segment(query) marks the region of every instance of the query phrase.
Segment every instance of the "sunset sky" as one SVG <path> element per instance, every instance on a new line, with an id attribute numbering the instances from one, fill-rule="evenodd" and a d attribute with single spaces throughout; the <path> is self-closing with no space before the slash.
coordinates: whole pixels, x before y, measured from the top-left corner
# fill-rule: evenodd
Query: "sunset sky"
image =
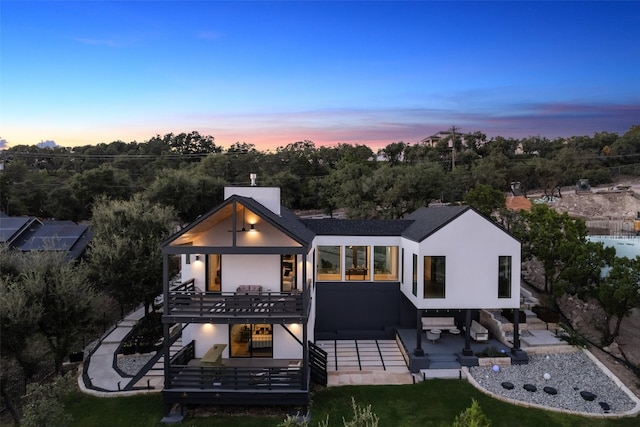
<path id="1" fill-rule="evenodd" d="M 481 131 L 490 136 L 520 137 L 539 135 L 553 138 L 607 131 L 621 134 L 640 121 L 640 2 L 409 1 L 405 2 L 219 1 L 0 1 L 0 147 L 52 141 L 64 147 L 122 140 L 143 142 L 155 135 L 195 131 L 214 136 L 217 145 L 227 147 L 235 142 L 252 143 L 261 151 L 307 139 L 319 146 L 339 143 L 366 144 L 375 149 L 397 140 L 413 144 L 432 134 L 455 125 L 465 132 Z"/>

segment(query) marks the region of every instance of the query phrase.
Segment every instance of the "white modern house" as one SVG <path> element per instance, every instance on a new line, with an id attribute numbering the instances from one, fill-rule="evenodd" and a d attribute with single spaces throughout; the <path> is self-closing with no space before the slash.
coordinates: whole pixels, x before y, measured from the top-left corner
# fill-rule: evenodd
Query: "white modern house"
<path id="1" fill-rule="evenodd" d="M 409 370 L 424 368 L 427 358 L 421 344 L 424 319 L 449 317 L 464 339 L 460 362 L 474 364 L 470 347 L 471 325 L 482 309 L 518 309 L 520 305 L 520 242 L 499 226 L 468 206 L 422 208 L 402 220 L 301 219 L 280 204 L 280 188 L 254 187 L 226 187 L 224 202 L 175 234 L 162 245 L 165 269 L 163 321 L 165 340 L 165 381 L 163 395 L 166 410 L 175 404 L 265 404 L 308 405 L 310 379 L 326 384 L 326 354 L 313 343 L 321 339 L 395 338 L 397 328 L 416 328 L 416 340 L 407 347 Z M 172 256 L 181 258 L 181 284 L 170 284 L 169 266 Z M 515 362 L 527 360 L 520 348 L 516 320 L 512 356 Z M 176 336 L 182 336 L 182 350 L 170 358 L 168 349 Z"/>

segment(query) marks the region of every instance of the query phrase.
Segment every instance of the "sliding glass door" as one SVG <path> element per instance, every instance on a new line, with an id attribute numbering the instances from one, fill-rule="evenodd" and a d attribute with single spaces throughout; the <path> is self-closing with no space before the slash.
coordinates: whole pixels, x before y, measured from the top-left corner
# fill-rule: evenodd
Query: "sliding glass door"
<path id="1" fill-rule="evenodd" d="M 270 324 L 236 324 L 231 326 L 230 331 L 230 357 L 273 357 L 273 326 Z"/>

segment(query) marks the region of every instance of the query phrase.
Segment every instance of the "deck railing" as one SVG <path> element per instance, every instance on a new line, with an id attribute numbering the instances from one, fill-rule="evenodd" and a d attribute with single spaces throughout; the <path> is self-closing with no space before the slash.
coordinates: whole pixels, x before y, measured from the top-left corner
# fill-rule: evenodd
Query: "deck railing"
<path id="1" fill-rule="evenodd" d="M 193 290 L 170 290 L 168 298 L 168 311 L 170 316 L 181 317 L 203 317 L 208 318 L 241 316 L 248 317 L 303 317 L 308 315 L 309 307 L 310 292 L 308 288 L 303 291 L 294 293 L 278 292 L 265 292 L 252 294 L 229 292 L 201 292 Z"/>
<path id="2" fill-rule="evenodd" d="M 168 389 L 182 388 L 186 389 L 215 390 L 306 390 L 303 374 L 303 369 L 299 367 L 265 367 L 259 366 L 260 361 L 255 361 L 257 366 L 245 367 L 215 366 L 200 366 L 196 362 L 188 363 L 193 360 L 194 341 L 187 345 L 171 359 L 168 380 Z"/>

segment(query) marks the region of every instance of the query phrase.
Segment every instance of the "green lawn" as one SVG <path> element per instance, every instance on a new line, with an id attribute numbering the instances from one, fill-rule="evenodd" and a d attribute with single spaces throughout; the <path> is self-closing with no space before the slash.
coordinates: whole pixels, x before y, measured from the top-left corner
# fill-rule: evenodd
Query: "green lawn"
<path id="1" fill-rule="evenodd" d="M 360 406 L 372 405 L 373 411 L 381 418 L 380 426 L 450 426 L 455 416 L 471 404 L 471 399 L 475 398 L 495 426 L 580 426 L 640 426 L 640 418 L 604 419 L 586 418 L 515 406 L 488 397 L 465 382 L 456 380 L 432 380 L 413 385 L 393 386 L 347 386 L 322 389 L 313 394 L 312 415 L 312 427 L 329 414 L 330 426 L 342 426 L 342 418 L 351 418 L 351 396 Z M 83 427 L 116 426 L 159 426 L 162 415 L 161 396 L 157 394 L 112 398 L 99 398 L 75 393 L 66 405 L 74 418 L 73 426 Z M 186 419 L 182 426 L 276 426 L 284 417 L 284 412 L 280 417 L 240 416 L 216 416 Z"/>

